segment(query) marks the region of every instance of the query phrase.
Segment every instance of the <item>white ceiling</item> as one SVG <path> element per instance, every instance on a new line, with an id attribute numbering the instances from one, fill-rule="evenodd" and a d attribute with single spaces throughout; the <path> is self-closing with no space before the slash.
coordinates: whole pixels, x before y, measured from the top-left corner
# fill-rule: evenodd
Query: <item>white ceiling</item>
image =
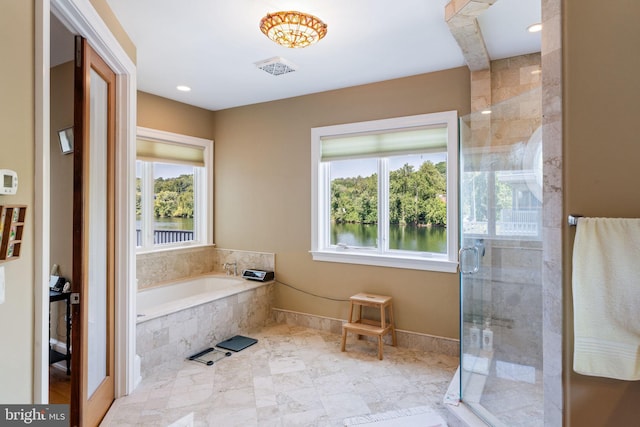
<path id="1" fill-rule="evenodd" d="M 119 20 L 137 47 L 137 77 L 139 90 L 211 110 L 217 110 L 425 73 L 464 65 L 464 59 L 444 20 L 444 9 L 449 0 L 319 0 L 312 2 L 297 0 L 107 0 Z M 526 26 L 540 21 L 540 0 L 499 0 L 478 19 L 491 60 L 540 51 L 540 35 L 526 32 Z M 260 19 L 267 13 L 282 10 L 300 10 L 317 16 L 328 25 L 327 36 L 315 45 L 302 49 L 287 49 L 276 44 L 264 36 L 258 28 Z M 273 76 L 256 68 L 254 63 L 278 56 L 297 66 L 297 72 Z M 185 93 L 176 90 L 177 85 L 189 85 L 193 91 Z"/>

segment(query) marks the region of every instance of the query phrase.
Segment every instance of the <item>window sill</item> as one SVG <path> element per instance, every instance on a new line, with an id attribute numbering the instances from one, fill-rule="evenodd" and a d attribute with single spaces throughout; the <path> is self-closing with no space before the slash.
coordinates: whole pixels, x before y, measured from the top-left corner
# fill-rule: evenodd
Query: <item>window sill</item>
<path id="1" fill-rule="evenodd" d="M 202 248 L 209 247 L 215 247 L 216 245 L 215 243 L 211 244 L 207 243 L 195 243 L 191 244 L 173 245 L 160 246 L 150 249 L 136 248 L 136 254 L 139 255 L 155 253 L 167 252 L 179 250 L 185 250 Z"/>
<path id="2" fill-rule="evenodd" d="M 356 253 L 336 250 L 337 251 L 310 251 L 313 261 L 319 261 L 345 263 L 397 268 L 440 272 L 453 273 L 457 273 L 458 269 L 458 263 L 444 259 L 423 257 L 417 257 L 385 255 Z"/>

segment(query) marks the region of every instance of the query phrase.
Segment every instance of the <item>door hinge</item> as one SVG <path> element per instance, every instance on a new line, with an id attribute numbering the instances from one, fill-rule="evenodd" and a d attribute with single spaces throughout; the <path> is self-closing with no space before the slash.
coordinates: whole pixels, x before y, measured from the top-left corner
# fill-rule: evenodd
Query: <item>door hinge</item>
<path id="1" fill-rule="evenodd" d="M 80 294 L 76 292 L 70 294 L 70 301 L 72 305 L 75 305 L 80 303 Z"/>

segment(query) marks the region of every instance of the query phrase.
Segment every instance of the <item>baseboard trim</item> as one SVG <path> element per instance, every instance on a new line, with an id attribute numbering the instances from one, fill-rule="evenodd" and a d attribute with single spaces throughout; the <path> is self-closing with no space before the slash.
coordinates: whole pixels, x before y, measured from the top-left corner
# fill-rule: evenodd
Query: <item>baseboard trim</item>
<path id="1" fill-rule="evenodd" d="M 437 353 L 455 357 L 459 357 L 460 347 L 459 340 L 445 337 L 441 337 L 417 332 L 396 329 L 397 343 L 398 347 L 408 348 Z M 346 320 L 316 315 L 283 309 L 277 308 L 272 308 L 273 315 L 275 322 L 306 327 L 325 331 L 336 334 L 342 334 L 342 325 Z M 390 344 L 390 336 L 384 337 L 386 344 Z"/>

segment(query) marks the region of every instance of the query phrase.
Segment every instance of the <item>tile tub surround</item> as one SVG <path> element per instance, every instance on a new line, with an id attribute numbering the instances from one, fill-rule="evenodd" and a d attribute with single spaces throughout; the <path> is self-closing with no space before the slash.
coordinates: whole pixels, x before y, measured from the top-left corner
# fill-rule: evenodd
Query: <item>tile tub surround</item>
<path id="1" fill-rule="evenodd" d="M 254 268 L 275 271 L 275 253 L 245 251 L 232 249 L 221 249 L 209 244 L 209 246 L 205 246 L 170 249 L 153 252 L 136 254 L 136 276 L 139 290 L 161 285 L 171 281 L 205 274 L 213 272 L 224 272 L 224 263 L 237 263 L 237 269 L 239 276 L 243 269 Z"/>
<path id="2" fill-rule="evenodd" d="M 246 251 L 231 249 L 225 249 L 219 248 L 215 250 L 216 259 L 215 270 L 223 272 L 225 263 L 236 263 L 239 276 L 244 269 L 259 269 L 267 271 L 275 271 L 275 254 L 273 253 Z"/>
<path id="3" fill-rule="evenodd" d="M 216 248 L 213 246 L 202 246 L 198 247 L 162 250 L 154 252 L 136 254 L 136 277 L 139 290 L 155 286 L 166 282 L 173 281 L 187 277 L 197 276 L 215 271 L 216 261 Z"/>
<path id="4" fill-rule="evenodd" d="M 243 426 L 343 426 L 344 418 L 423 406 L 428 406 L 445 418 L 447 413 L 442 403 L 442 397 L 458 364 L 457 357 L 402 348 L 385 348 L 385 358 L 381 361 L 377 359 L 376 344 L 363 340 L 353 344 L 353 351 L 340 353 L 340 335 L 319 330 L 284 324 L 272 324 L 249 333 L 251 337 L 258 339 L 257 344 L 209 366 L 182 360 L 175 369 L 159 371 L 144 378 L 141 384 L 132 394 L 116 400 L 103 421 L 101 426 L 146 425 Z M 179 424 L 178 420 L 192 420 L 194 424 Z"/>
<path id="5" fill-rule="evenodd" d="M 266 325 L 270 321 L 274 295 L 272 282 L 259 287 L 159 317 L 147 321 L 143 320 L 137 324 L 136 351 L 141 358 L 141 374 L 143 378 L 158 372 L 173 370 L 180 366 L 186 357 L 238 334 L 246 334 L 249 330 Z"/>
<path id="6" fill-rule="evenodd" d="M 208 302 L 222 299 L 237 294 L 264 286 L 265 283 L 251 280 L 247 280 L 237 276 L 229 276 L 222 273 L 207 273 L 209 274 L 182 279 L 159 286 L 156 286 L 138 291 L 136 308 L 137 314 L 137 323 L 139 323 L 200 305 Z"/>

